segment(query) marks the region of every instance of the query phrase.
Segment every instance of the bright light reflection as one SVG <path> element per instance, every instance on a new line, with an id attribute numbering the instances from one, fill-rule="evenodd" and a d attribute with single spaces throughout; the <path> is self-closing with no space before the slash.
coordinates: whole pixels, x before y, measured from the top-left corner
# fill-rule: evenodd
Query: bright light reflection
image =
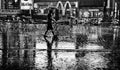
<path id="1" fill-rule="evenodd" d="M 47 49 L 47 47 L 46 42 L 42 41 L 40 41 L 40 42 L 36 44 L 36 49 Z"/>
<path id="2" fill-rule="evenodd" d="M 96 50 L 103 49 L 103 46 L 100 46 L 96 44 L 92 44 L 88 43 L 90 44 L 85 45 L 83 49 L 92 50 Z"/>
<path id="3" fill-rule="evenodd" d="M 35 64 L 37 65 L 35 65 L 38 69 L 42 69 L 42 70 L 46 69 L 47 65 L 47 52 L 45 51 L 37 51 L 36 53 Z"/>
<path id="4" fill-rule="evenodd" d="M 67 70 L 69 67 L 69 69 L 73 69 L 75 65 L 76 61 L 75 56 L 75 52 L 58 52 L 58 54 L 56 55 L 58 55 L 56 59 L 54 56 L 53 63 L 53 64 L 56 69 L 63 70 Z"/>
<path id="5" fill-rule="evenodd" d="M 90 66 L 88 67 L 92 69 L 90 70 L 93 70 L 95 68 L 107 68 L 107 63 L 109 62 L 107 58 L 106 58 L 102 56 L 106 54 L 102 52 L 90 52 L 88 53 L 87 53 L 83 59 L 87 65 L 88 66 Z M 91 50 L 97 50 L 104 49 L 103 46 L 100 46 L 96 44 L 90 44 L 90 43 L 86 45 L 85 44 L 84 49 Z"/>
<path id="6" fill-rule="evenodd" d="M 60 49 L 75 49 L 75 43 L 73 42 L 58 42 L 58 44 L 57 48 Z M 52 47 L 54 50 L 56 47 L 55 42 Z"/>
<path id="7" fill-rule="evenodd" d="M 52 48 L 53 49 L 75 49 L 75 43 L 73 42 L 58 42 L 57 48 L 54 41 Z M 47 47 L 46 42 L 42 41 L 40 41 L 40 42 L 36 44 L 36 49 L 47 49 Z"/>
<path id="8" fill-rule="evenodd" d="M 100 52 L 95 53 L 97 52 L 93 52 L 86 54 L 86 56 L 84 58 L 84 60 L 91 69 L 96 68 L 107 68 L 107 63 L 109 62 L 108 59 L 102 56 L 103 53 L 98 53 Z"/>

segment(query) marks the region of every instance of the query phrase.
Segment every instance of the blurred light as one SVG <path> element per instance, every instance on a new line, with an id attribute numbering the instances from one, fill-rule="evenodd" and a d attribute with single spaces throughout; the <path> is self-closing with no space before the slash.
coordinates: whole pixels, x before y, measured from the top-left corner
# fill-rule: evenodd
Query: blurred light
<path id="1" fill-rule="evenodd" d="M 38 4 L 36 3 L 34 3 L 34 8 L 38 8 Z"/>
<path id="2" fill-rule="evenodd" d="M 97 13 L 98 17 L 102 17 L 103 16 L 103 12 L 99 12 Z"/>
<path id="3" fill-rule="evenodd" d="M 72 13 L 75 17 L 76 14 L 76 10 L 73 10 Z"/>
<path id="4" fill-rule="evenodd" d="M 90 13 L 87 11 L 86 10 L 83 14 L 84 17 L 90 17 Z"/>
<path id="5" fill-rule="evenodd" d="M 91 40 L 97 40 L 98 38 L 98 34 L 89 34 L 88 39 Z"/>
<path id="6" fill-rule="evenodd" d="M 110 8 L 110 0 L 107 0 L 107 4 L 106 8 Z"/>
<path id="7" fill-rule="evenodd" d="M 38 10 L 37 11 L 38 16 L 40 14 L 44 14 L 44 9 L 40 9 Z"/>
<path id="8" fill-rule="evenodd" d="M 18 0 L 15 0 L 13 1 L 18 2 Z"/>
<path id="9" fill-rule="evenodd" d="M 79 17 L 82 17 L 82 13 L 83 12 L 79 11 Z"/>

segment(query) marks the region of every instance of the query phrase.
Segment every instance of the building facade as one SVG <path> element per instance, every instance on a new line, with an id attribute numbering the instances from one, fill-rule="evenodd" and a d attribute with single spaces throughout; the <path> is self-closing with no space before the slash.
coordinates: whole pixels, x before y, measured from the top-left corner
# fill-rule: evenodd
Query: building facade
<path id="1" fill-rule="evenodd" d="M 20 0 L 0 0 L 0 4 L 1 2 L 0 7 L 0 17 L 4 17 L 7 18 L 5 17 L 15 15 L 20 12 Z"/>
<path id="2" fill-rule="evenodd" d="M 34 3 L 33 7 L 35 11 L 36 10 L 37 10 L 37 14 L 39 15 L 43 14 L 47 14 L 48 12 L 48 8 L 51 6 L 53 6 L 60 9 L 60 14 L 63 15 L 71 15 L 75 14 L 78 15 L 79 18 L 83 18 L 86 17 L 84 18 L 93 17 L 102 17 L 104 8 L 106 4 L 105 5 L 105 1 L 107 4 L 106 8 L 110 8 L 110 9 L 114 10 L 115 6 L 114 8 L 114 2 L 117 1 L 118 3 L 118 0 L 32 0 Z M 21 10 L 21 2 L 23 1 L 27 1 L 25 0 L 0 0 L 1 6 L 0 4 L 0 9 L 3 9 L 1 10 L 0 10 L 0 14 L 15 14 L 19 11 L 17 10 Z M 77 10 L 78 13 L 76 13 L 76 8 Z"/>
<path id="3" fill-rule="evenodd" d="M 43 14 L 47 13 L 46 10 L 48 7 L 53 6 L 59 8 L 61 10 L 61 14 L 63 15 L 70 14 L 71 15 L 75 13 L 75 10 L 76 8 L 79 9 L 79 17 L 84 17 L 85 16 L 84 13 L 85 12 L 90 10 L 88 9 L 95 9 L 93 10 L 98 12 L 101 8 L 102 7 L 103 9 L 104 3 L 105 0 L 96 0 L 98 1 L 94 0 L 90 1 L 92 0 L 34 0 L 34 5 L 36 9 L 37 7 L 39 14 Z M 91 13 L 91 11 L 87 13 L 91 14 L 91 15 L 92 18 L 94 14 L 95 16 L 94 12 Z M 82 14 L 83 16 L 81 16 Z"/>

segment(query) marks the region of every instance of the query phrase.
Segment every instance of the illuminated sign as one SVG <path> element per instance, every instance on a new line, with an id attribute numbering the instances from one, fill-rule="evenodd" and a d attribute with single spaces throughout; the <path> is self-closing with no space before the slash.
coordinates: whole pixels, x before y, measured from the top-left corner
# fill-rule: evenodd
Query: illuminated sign
<path id="1" fill-rule="evenodd" d="M 82 18 L 102 18 L 103 16 L 103 12 L 99 9 L 80 9 L 79 13 L 79 17 Z"/>
<path id="2" fill-rule="evenodd" d="M 55 7 L 60 9 L 60 13 L 63 15 L 67 14 L 65 13 L 69 11 L 71 14 L 72 12 L 73 7 L 74 7 L 78 8 L 78 1 L 71 1 L 73 2 L 69 1 L 63 1 L 65 2 L 60 1 L 56 1 L 54 2 L 44 2 L 34 3 L 34 8 L 37 8 L 42 9 L 43 12 L 46 13 L 46 9 L 47 9 L 52 6 L 51 5 L 53 6 L 51 7 Z"/>
<path id="3" fill-rule="evenodd" d="M 65 11 L 67 10 L 72 11 L 72 6 L 70 2 L 68 1 L 67 0 L 63 6 L 63 3 L 60 1 L 59 1 L 56 6 L 56 7 L 61 9 L 62 10 L 62 14 L 65 15 Z M 77 6 L 78 8 L 78 2 L 74 2 L 76 8 Z M 68 5 L 69 8 L 67 8 Z"/>
<path id="4" fill-rule="evenodd" d="M 28 10 L 33 9 L 33 0 L 21 0 L 21 5 L 20 3 L 21 7 L 21 10 Z"/>
<path id="5" fill-rule="evenodd" d="M 10 14 L 8 15 L 16 14 L 20 12 L 20 10 L 15 10 L 5 9 L 1 9 L 0 12 L 0 14 L 7 14 L 5 15 Z"/>

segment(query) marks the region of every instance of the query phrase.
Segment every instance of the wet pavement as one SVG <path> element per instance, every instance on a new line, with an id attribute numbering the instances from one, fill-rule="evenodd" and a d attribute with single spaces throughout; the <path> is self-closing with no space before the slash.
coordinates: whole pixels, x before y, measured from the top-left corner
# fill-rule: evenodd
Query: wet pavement
<path id="1" fill-rule="evenodd" d="M 66 25 L 67 26 L 63 25 L 59 26 L 56 32 L 57 36 L 58 39 L 54 39 L 57 38 L 50 33 L 49 31 L 48 36 L 49 37 L 44 37 L 43 35 L 45 31 L 44 25 L 42 25 L 40 29 L 42 29 L 33 33 L 33 36 L 30 36 L 30 39 L 34 38 L 34 33 L 35 35 L 35 43 L 31 43 L 27 37 L 25 35 L 25 41 L 24 45 L 22 41 L 19 43 L 23 44 L 19 47 L 28 45 L 27 46 L 23 48 L 19 48 L 7 49 L 6 51 L 7 53 L 1 49 L 0 52 L 0 70 L 120 70 L 120 66 L 119 68 L 120 63 L 119 58 L 120 60 L 120 53 L 119 55 L 120 46 L 119 48 L 120 43 L 120 39 L 119 35 L 120 31 L 120 27 L 118 26 L 111 26 L 107 27 L 97 26 L 92 26 L 86 25 L 88 26 L 79 25 L 75 25 L 71 28 L 70 26 Z M 22 37 L 19 38 L 22 39 Z"/>

